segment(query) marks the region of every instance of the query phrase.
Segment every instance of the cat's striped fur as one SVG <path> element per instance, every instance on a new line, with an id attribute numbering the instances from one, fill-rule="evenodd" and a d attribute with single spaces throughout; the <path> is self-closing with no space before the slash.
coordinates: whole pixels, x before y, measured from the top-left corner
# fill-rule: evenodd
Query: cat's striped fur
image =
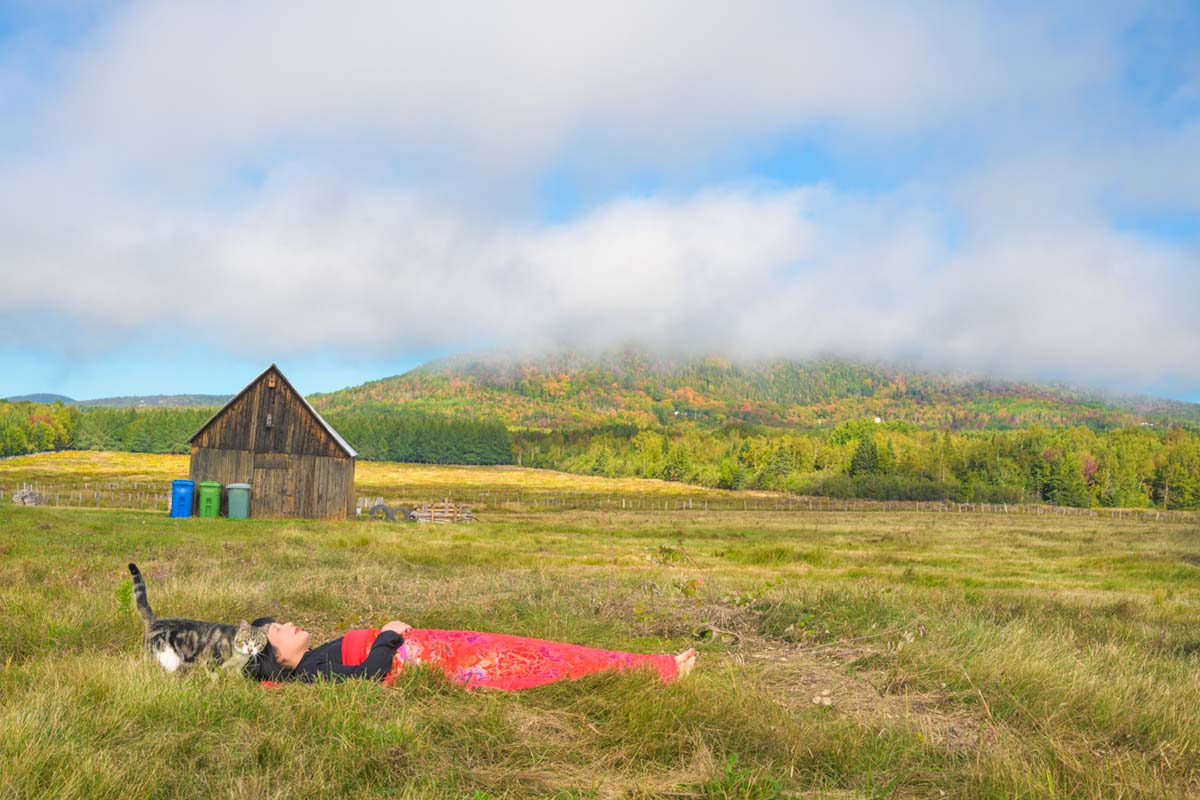
<path id="1" fill-rule="evenodd" d="M 239 654 L 235 651 L 234 640 L 239 631 L 239 626 L 180 618 L 157 617 L 148 603 L 145 580 L 135 564 L 130 563 L 128 567 L 132 577 L 135 603 L 144 624 L 146 648 L 153 659 L 171 673 L 183 666 L 205 661 L 211 665 L 229 665 L 239 668 L 246 663 L 246 653 Z M 261 629 L 248 638 L 260 640 L 265 647 L 265 633 Z M 241 629 L 245 640 L 250 623 L 243 623 Z M 257 647 L 252 654 L 256 656 L 263 647 Z"/>

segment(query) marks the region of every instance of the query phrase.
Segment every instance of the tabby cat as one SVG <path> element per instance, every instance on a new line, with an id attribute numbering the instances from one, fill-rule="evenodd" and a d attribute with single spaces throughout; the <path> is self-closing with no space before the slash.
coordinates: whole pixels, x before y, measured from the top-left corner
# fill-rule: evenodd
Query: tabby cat
<path id="1" fill-rule="evenodd" d="M 135 564 L 130 563 L 128 567 L 133 579 L 133 589 L 136 605 L 145 627 L 145 645 L 152 658 L 156 660 L 169 672 L 174 672 L 182 666 L 203 662 L 236 671 L 260 654 L 267 644 L 266 627 L 242 621 L 240 626 L 178 618 L 161 618 L 156 616 L 149 606 L 144 578 Z"/>
<path id="2" fill-rule="evenodd" d="M 267 643 L 266 625 L 255 625 L 243 620 L 236 630 L 232 643 L 232 653 L 222 665 L 225 669 L 238 672 L 249 663 L 256 660 L 266 647 Z"/>

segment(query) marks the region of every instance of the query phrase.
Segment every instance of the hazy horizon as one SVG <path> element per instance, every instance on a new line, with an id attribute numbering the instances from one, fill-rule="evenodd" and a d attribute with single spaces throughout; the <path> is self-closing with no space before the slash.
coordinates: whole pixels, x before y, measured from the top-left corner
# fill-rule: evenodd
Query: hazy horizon
<path id="1" fill-rule="evenodd" d="M 515 365 L 565 357 L 606 360 L 631 351 L 655 360 L 682 361 L 715 358 L 739 367 L 751 368 L 781 361 L 800 364 L 825 360 L 837 360 L 896 369 L 903 372 L 933 374 L 964 382 L 983 380 L 999 383 L 1027 383 L 1066 386 L 1114 401 L 1144 397 L 1200 404 L 1197 400 L 1141 391 L 1086 385 L 1050 376 L 1031 378 L 1027 376 L 989 374 L 971 370 L 944 368 L 899 360 L 865 359 L 832 353 L 818 354 L 802 359 L 709 352 L 705 353 L 646 348 L 627 343 L 622 346 L 604 350 L 588 349 L 567 349 L 531 351 L 465 351 L 434 356 L 388 372 L 333 386 L 315 388 L 304 384 L 314 376 L 301 365 L 299 373 L 290 370 L 286 362 L 275 362 L 301 392 L 307 395 L 328 393 L 370 382 L 399 376 L 411 370 L 443 361 L 482 361 L 490 364 Z M 266 368 L 269 364 L 241 361 L 235 364 L 220 364 L 207 379 L 216 383 L 227 382 L 218 389 L 181 389 L 145 391 L 121 391 L 85 396 L 47 390 L 0 393 L 0 399 L 37 394 L 61 394 L 77 402 L 120 397 L 197 395 L 232 396 Z M 355 367 L 347 367 L 344 374 L 353 374 Z"/>

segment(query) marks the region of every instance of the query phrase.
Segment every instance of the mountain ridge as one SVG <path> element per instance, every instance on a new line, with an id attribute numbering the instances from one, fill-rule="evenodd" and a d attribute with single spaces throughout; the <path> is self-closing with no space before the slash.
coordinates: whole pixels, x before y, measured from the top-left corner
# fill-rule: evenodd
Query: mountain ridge
<path id="1" fill-rule="evenodd" d="M 35 393 L 3 398 L 4 403 L 30 402 L 50 405 L 58 401 L 68 406 L 82 407 L 139 408 L 181 408 L 223 406 L 233 395 L 185 394 L 119 396 L 84 400 L 76 400 L 64 395 L 48 393 Z"/>
<path id="2" fill-rule="evenodd" d="M 52 393 L 31 393 L 29 394 L 0 398 L 0 401 L 12 403 L 27 402 L 45 404 L 52 404 L 56 402 L 61 402 L 65 405 L 71 405 L 78 402 L 68 396 Z"/>
<path id="3" fill-rule="evenodd" d="M 1200 404 L 1136 395 L 1118 395 L 1061 383 L 991 379 L 981 374 L 932 371 L 892 364 L 828 357 L 800 360 L 784 359 L 741 361 L 718 355 L 683 357 L 627 349 L 594 356 L 568 351 L 547 355 L 465 354 L 438 359 L 400 374 L 308 398 L 323 413 L 347 413 L 367 409 L 392 409 L 449 416 L 500 419 L 513 428 L 546 429 L 600 427 L 611 424 L 660 425 L 693 422 L 705 427 L 749 425 L 789 429 L 815 429 L 866 416 L 933 429 L 1010 429 L 1031 426 L 1085 425 L 1096 428 L 1200 423 Z"/>

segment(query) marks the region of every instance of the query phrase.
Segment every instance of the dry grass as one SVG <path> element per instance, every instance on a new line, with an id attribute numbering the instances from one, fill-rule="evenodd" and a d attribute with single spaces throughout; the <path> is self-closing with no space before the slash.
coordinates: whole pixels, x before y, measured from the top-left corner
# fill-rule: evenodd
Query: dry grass
<path id="1" fill-rule="evenodd" d="M 1200 791 L 1200 542 L 1194 525 L 1077 518 L 925 514 L 629 513 L 505 514 L 468 526 L 409 526 L 380 523 L 170 520 L 163 515 L 0 506 L 0 796 L 155 797 L 229 796 L 556 797 L 1031 797 L 1188 797 Z M 293 686 L 270 693 L 246 682 L 166 677 L 140 659 L 124 564 L 132 558 L 143 566 L 157 609 L 231 621 L 262 612 L 296 619 L 322 637 L 396 617 L 432 627 L 490 629 L 641 651 L 701 650 L 697 672 L 666 690 L 637 676 L 606 676 L 519 693 L 462 692 L 419 670 L 391 689 L 368 684 Z M 146 476 L 151 457 L 131 457 L 126 468 Z"/>

